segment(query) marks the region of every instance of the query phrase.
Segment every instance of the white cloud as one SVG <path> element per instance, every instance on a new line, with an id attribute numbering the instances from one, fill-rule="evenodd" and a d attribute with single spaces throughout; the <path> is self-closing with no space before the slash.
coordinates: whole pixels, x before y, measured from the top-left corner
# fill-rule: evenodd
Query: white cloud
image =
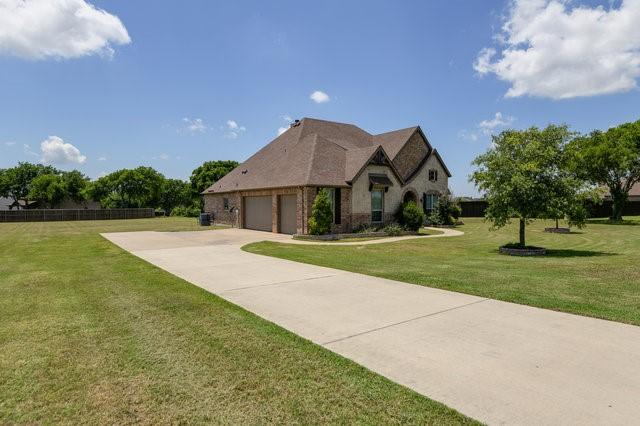
<path id="1" fill-rule="evenodd" d="M 165 153 L 162 153 L 157 156 L 154 156 L 150 158 L 153 160 L 161 160 L 165 161 L 170 159 L 170 157 L 169 155 Z"/>
<path id="2" fill-rule="evenodd" d="M 7 141 L 3 143 L 5 144 L 3 145 L 10 147 L 10 146 L 14 146 L 15 144 L 15 142 L 13 141 Z"/>
<path id="3" fill-rule="evenodd" d="M 122 45 L 132 42 L 126 29 L 119 18 L 82 0 L 1 0 L 0 5 L 0 53 L 28 59 L 63 58 L 73 58 L 96 54 L 112 58 L 114 52 L 113 45 Z"/>
<path id="4" fill-rule="evenodd" d="M 193 119 L 186 117 L 182 119 L 184 124 L 184 128 L 178 129 L 178 133 L 190 133 L 188 134 L 204 133 L 208 128 L 208 127 L 201 118 L 197 118 Z"/>
<path id="5" fill-rule="evenodd" d="M 246 127 L 238 125 L 237 121 L 233 120 L 227 120 L 226 125 L 227 123 L 227 128 L 228 132 L 223 136 L 226 138 L 233 139 L 237 139 L 239 135 L 240 132 L 242 132 L 246 131 Z"/>
<path id="6" fill-rule="evenodd" d="M 328 94 L 322 91 L 317 90 L 310 94 L 310 99 L 317 103 L 325 103 L 330 101 L 330 98 Z"/>
<path id="7" fill-rule="evenodd" d="M 100 157 L 96 160 L 101 161 L 107 161 L 107 157 L 103 156 Z"/>
<path id="8" fill-rule="evenodd" d="M 474 142 L 480 139 L 481 136 L 489 136 L 498 130 L 503 129 L 511 125 L 516 119 L 511 116 L 505 116 L 500 112 L 496 112 L 493 118 L 481 121 L 472 131 L 462 130 L 458 132 L 458 137 L 467 140 Z"/>
<path id="9" fill-rule="evenodd" d="M 82 155 L 78 149 L 73 145 L 69 143 L 65 143 L 60 137 L 54 136 L 50 136 L 41 143 L 41 154 L 42 152 L 41 162 L 48 164 L 83 164 L 86 160 L 86 156 Z"/>
<path id="10" fill-rule="evenodd" d="M 284 114 L 280 116 L 282 119 L 290 125 L 294 120 L 291 116 L 287 114 Z M 279 127 L 277 131 L 278 136 L 282 134 L 288 130 L 290 126 L 281 126 L 283 127 Z"/>
<path id="11" fill-rule="evenodd" d="M 458 132 L 458 137 L 462 139 L 469 140 L 473 142 L 477 141 L 479 137 L 477 132 L 470 132 L 466 130 L 462 130 Z"/>
<path id="12" fill-rule="evenodd" d="M 23 144 L 23 150 L 25 154 L 32 156 L 38 157 L 40 155 L 35 152 L 34 152 L 29 144 Z"/>
<path id="13" fill-rule="evenodd" d="M 503 128 L 508 126 L 512 124 L 515 120 L 515 118 L 511 116 L 503 116 L 501 112 L 496 112 L 493 119 L 481 121 L 478 126 L 482 132 L 486 135 L 490 134 L 495 130 L 499 128 Z"/>
<path id="14" fill-rule="evenodd" d="M 576 5 L 567 0 L 513 0 L 501 31 L 496 38 L 503 45 L 500 54 L 493 47 L 481 50 L 474 64 L 474 69 L 481 75 L 492 73 L 502 80 L 509 82 L 511 86 L 505 97 L 533 96 L 560 99 L 608 94 L 628 91 L 637 87 L 637 80 L 640 74 L 640 0 L 623 0 L 616 9 L 611 1 L 608 7 Z"/>

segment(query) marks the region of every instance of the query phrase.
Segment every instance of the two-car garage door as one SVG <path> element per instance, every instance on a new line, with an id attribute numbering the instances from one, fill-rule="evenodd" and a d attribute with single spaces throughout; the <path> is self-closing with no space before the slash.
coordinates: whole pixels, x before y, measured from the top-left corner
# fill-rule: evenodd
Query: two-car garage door
<path id="1" fill-rule="evenodd" d="M 248 229 L 267 231 L 272 231 L 272 196 L 248 196 L 244 198 L 244 227 Z M 278 198 L 278 214 L 279 232 L 293 235 L 296 231 L 296 194 L 291 195 L 280 195 Z"/>

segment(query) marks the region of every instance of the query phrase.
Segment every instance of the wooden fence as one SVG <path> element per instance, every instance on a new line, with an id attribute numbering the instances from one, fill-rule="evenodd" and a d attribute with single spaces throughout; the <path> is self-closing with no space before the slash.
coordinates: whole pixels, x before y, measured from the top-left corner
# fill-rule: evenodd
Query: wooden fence
<path id="1" fill-rule="evenodd" d="M 0 211 L 0 222 L 36 222 L 59 221 L 96 220 L 128 219 L 149 218 L 154 217 L 154 209 L 150 208 L 133 208 L 129 209 L 39 209 L 17 210 L 6 210 Z"/>
<path id="2" fill-rule="evenodd" d="M 483 200 L 472 200 L 470 201 L 460 201 L 460 204 L 462 211 L 461 217 L 483 217 L 487 206 L 487 202 Z M 612 202 L 609 200 L 604 200 L 600 205 L 588 205 L 589 216 L 593 218 L 603 218 L 610 217 L 612 213 Z M 630 216 L 640 215 L 640 201 L 635 200 L 628 202 L 623 210 L 623 215 Z"/>

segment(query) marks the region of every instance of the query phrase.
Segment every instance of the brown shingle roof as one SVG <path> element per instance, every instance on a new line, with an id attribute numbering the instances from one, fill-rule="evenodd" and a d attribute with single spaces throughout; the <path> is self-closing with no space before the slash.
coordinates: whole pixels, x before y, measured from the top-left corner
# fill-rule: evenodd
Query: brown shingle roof
<path id="1" fill-rule="evenodd" d="M 355 125 L 308 118 L 304 118 L 297 125 L 290 128 L 210 187 L 204 193 L 217 193 L 246 190 L 298 186 L 347 186 L 366 164 L 380 146 L 392 160 L 418 127 L 414 127 L 373 136 Z"/>

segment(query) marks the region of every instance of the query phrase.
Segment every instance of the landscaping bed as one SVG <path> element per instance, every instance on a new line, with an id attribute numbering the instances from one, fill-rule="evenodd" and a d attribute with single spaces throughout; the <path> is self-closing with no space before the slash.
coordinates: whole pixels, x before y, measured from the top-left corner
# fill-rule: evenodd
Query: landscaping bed
<path id="1" fill-rule="evenodd" d="M 357 232 L 353 233 L 331 234 L 319 235 L 297 234 L 293 235 L 294 239 L 314 241 L 334 241 L 339 240 L 362 239 L 373 239 L 398 236 L 419 235 L 423 235 L 418 232 L 408 231 L 401 231 L 393 234 L 385 231 L 376 231 L 374 232 Z"/>
<path id="2" fill-rule="evenodd" d="M 500 246 L 499 251 L 500 253 L 509 255 L 514 256 L 542 256 L 546 255 L 546 249 L 541 247 L 529 246 L 524 247 L 514 244 L 509 245 Z"/>

